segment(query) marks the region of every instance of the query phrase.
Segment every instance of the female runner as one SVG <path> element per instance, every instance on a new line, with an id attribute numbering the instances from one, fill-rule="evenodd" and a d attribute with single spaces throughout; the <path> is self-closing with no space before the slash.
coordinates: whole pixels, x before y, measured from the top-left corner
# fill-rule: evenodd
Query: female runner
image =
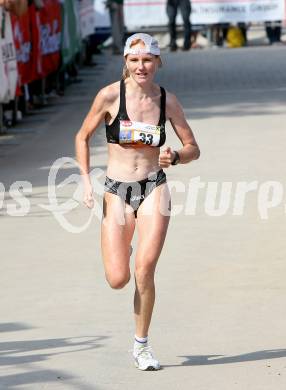
<path id="1" fill-rule="evenodd" d="M 109 156 L 105 186 L 101 239 L 102 253 L 106 278 L 111 287 L 117 289 L 123 288 L 130 279 L 130 247 L 136 224 L 138 233 L 138 244 L 135 261 L 135 293 L 134 297 L 135 337 L 133 353 L 136 367 L 142 370 L 159 370 L 160 365 L 148 343 L 148 334 L 155 298 L 154 272 L 166 237 L 170 213 L 170 198 L 165 173 L 162 168 L 167 168 L 171 165 L 184 164 L 199 158 L 200 152 L 192 131 L 186 120 L 181 106 L 175 96 L 153 82 L 157 70 L 161 65 L 160 51 L 157 40 L 147 34 L 137 33 L 127 39 L 124 50 L 125 63 L 122 80 L 107 86 L 99 91 L 89 112 L 76 138 L 76 152 L 84 184 L 84 203 L 89 207 L 93 206 L 92 186 L 89 175 L 89 139 L 102 122 L 105 121 Z M 173 128 L 182 143 L 182 148 L 176 152 L 167 146 L 161 153 L 159 148 L 164 145 L 166 138 L 165 126 L 166 118 L 170 120 Z"/>

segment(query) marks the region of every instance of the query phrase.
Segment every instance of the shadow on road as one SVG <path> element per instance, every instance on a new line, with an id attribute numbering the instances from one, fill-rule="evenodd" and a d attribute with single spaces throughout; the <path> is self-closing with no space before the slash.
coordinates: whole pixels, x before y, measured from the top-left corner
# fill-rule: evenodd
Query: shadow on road
<path id="1" fill-rule="evenodd" d="M 5 332 L 11 332 L 25 330 L 31 329 L 31 327 L 24 323 L 0 323 L 0 333 Z"/>
<path id="2" fill-rule="evenodd" d="M 190 356 L 183 355 L 177 357 L 187 359 L 180 364 L 170 365 L 164 365 L 163 368 L 171 367 L 190 366 L 213 365 L 223 364 L 238 363 L 252 361 L 265 360 L 281 358 L 286 357 L 286 349 L 276 349 L 272 350 L 265 350 L 252 352 L 233 356 L 229 356 L 227 357 L 223 355 L 188 355 Z"/>
<path id="3" fill-rule="evenodd" d="M 0 365 L 2 368 L 6 366 L 10 368 L 14 366 L 18 370 L 24 371 L 20 373 L 0 375 L 0 388 L 7 390 L 14 389 L 21 385 L 30 385 L 38 383 L 55 382 L 60 382 L 67 384 L 72 388 L 84 390 L 94 390 L 98 387 L 88 385 L 82 382 L 75 376 L 67 372 L 61 370 L 43 369 L 43 367 L 37 367 L 36 363 L 41 363 L 58 355 L 76 353 L 80 351 L 86 351 L 95 349 L 103 346 L 103 341 L 107 339 L 107 336 L 86 336 L 82 337 L 57 338 L 34 340 L 21 340 L 0 342 Z M 10 332 L 30 329 L 32 327 L 22 323 L 4 323 L 0 325 L 0 332 Z"/>

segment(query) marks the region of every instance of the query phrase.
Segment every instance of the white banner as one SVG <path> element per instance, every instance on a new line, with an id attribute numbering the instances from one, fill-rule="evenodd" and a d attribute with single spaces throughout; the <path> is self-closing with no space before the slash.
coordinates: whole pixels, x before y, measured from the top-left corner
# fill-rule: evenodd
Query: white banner
<path id="1" fill-rule="evenodd" d="M 13 37 L 12 29 L 11 20 L 9 12 L 4 11 L 2 7 L 0 7 L 0 24 L 1 28 L 0 47 L 1 52 L 0 71 L 1 89 L 0 94 L 2 103 L 6 103 L 15 98 L 16 89 L 18 77 L 18 73 L 16 57 L 16 52 Z"/>
<path id="2" fill-rule="evenodd" d="M 94 1 L 92 0 L 82 0 L 80 3 L 80 18 L 81 34 L 82 38 L 84 38 L 94 33 L 95 25 Z"/>
<path id="3" fill-rule="evenodd" d="M 284 12 L 285 0 L 258 0 L 254 1 L 248 0 L 234 1 L 236 0 L 224 1 L 200 0 L 193 0 L 192 5 L 192 23 L 197 24 L 231 23 L 244 22 L 257 22 L 281 20 L 284 19 Z"/>
<path id="4" fill-rule="evenodd" d="M 8 80 L 6 75 L 3 61 L 2 57 L 2 53 L 0 51 L 0 103 L 2 103 L 6 101 L 6 99 L 8 92 Z M 1 8 L 0 10 L 0 18 L 1 16 Z M 1 36 L 0 38 L 0 46 L 1 44 Z M 1 117 L 0 119 L 1 121 Z"/>
<path id="5" fill-rule="evenodd" d="M 281 20 L 285 20 L 285 0 L 239 0 L 241 1 L 231 0 L 226 1 L 222 0 L 213 1 L 211 0 L 191 0 L 192 8 L 191 20 L 193 24 L 207 24 L 226 23 L 249 22 L 259 22 Z M 125 0 L 124 5 L 125 24 L 128 30 L 134 31 L 143 27 L 154 26 L 168 26 L 168 19 L 166 13 L 166 0 Z M 96 27 L 109 27 L 109 22 L 108 13 L 104 6 L 104 0 L 97 0 L 95 4 L 96 14 Z M 182 24 L 180 12 L 178 11 L 177 23 Z"/>
<path id="6" fill-rule="evenodd" d="M 96 28 L 101 28 L 110 27 L 110 21 L 109 12 L 105 5 L 106 1 L 107 0 L 96 0 L 95 3 L 95 24 Z"/>

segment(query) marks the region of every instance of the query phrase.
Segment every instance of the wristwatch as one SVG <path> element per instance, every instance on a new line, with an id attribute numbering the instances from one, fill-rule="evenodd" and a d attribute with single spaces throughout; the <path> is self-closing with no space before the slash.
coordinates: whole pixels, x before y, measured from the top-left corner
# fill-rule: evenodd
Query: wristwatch
<path id="1" fill-rule="evenodd" d="M 180 161 L 180 156 L 178 152 L 174 150 L 173 153 L 174 151 L 175 156 L 172 162 L 171 161 L 171 165 L 177 165 Z"/>

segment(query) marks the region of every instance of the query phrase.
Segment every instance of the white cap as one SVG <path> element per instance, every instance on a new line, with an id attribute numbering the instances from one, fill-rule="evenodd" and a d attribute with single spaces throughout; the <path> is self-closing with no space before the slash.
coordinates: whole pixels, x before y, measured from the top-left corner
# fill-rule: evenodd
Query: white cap
<path id="1" fill-rule="evenodd" d="M 124 51 L 124 57 L 128 54 L 135 54 L 133 55 L 142 54 L 147 54 L 160 55 L 160 49 L 158 43 L 158 41 L 153 37 L 148 34 L 142 33 L 135 33 L 127 39 L 125 44 Z M 143 41 L 146 47 L 142 48 L 137 48 L 139 47 L 133 48 L 131 46 L 133 41 L 139 39 Z"/>

